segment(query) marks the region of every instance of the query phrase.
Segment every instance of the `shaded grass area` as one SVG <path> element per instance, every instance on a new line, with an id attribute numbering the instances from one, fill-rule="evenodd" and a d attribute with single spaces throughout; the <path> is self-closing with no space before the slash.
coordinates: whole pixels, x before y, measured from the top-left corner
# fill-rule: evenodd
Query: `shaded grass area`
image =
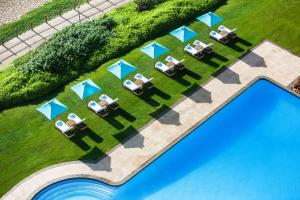
<path id="1" fill-rule="evenodd" d="M 15 37 L 16 37 L 16 33 L 21 34 L 25 32 L 31 28 L 31 26 L 35 27 L 45 22 L 46 16 L 48 20 L 49 20 L 59 15 L 61 11 L 62 12 L 65 12 L 74 8 L 74 5 L 79 5 L 86 2 L 86 0 L 53 0 L 53 1 L 45 4 L 27 13 L 19 19 L 17 20 L 0 26 L 0 42 L 6 42 L 11 39 Z"/>
<path id="2" fill-rule="evenodd" d="M 213 49 L 215 53 L 211 56 L 199 61 L 183 53 L 182 44 L 170 35 L 166 35 L 155 40 L 171 49 L 170 53 L 160 58 L 161 61 L 169 54 L 179 59 L 183 59 L 187 69 L 172 79 L 153 69 L 153 60 L 136 49 L 130 52 L 122 58 L 138 67 L 137 71 L 149 77 L 154 77 L 154 89 L 146 92 L 143 96 L 137 97 L 122 88 L 121 81 L 104 69 L 118 60 L 117 59 L 107 62 L 94 71 L 86 74 L 62 88 L 55 93 L 44 98 L 16 108 L 3 111 L 0 115 L 0 170 L 6 173 L 0 173 L 0 194 L 2 195 L 22 179 L 34 172 L 47 166 L 70 160 L 94 160 L 125 140 L 127 138 L 165 110 L 170 110 L 172 105 L 209 79 L 217 74 L 220 69 L 230 64 L 245 53 L 252 47 L 267 38 L 290 50 L 299 55 L 300 51 L 299 43 L 300 35 L 300 28 L 297 21 L 300 5 L 300 1 L 288 0 L 264 0 L 258 1 L 246 0 L 242 1 L 236 0 L 230 0 L 216 12 L 225 19 L 224 24 L 230 27 L 238 27 L 238 33 L 241 38 L 227 46 L 222 45 L 212 40 L 207 37 L 210 29 L 199 22 L 194 21 L 187 25 L 200 34 L 198 38 L 207 43 L 214 43 Z M 70 108 L 70 112 L 74 112 L 86 119 L 89 129 L 69 141 L 64 136 L 54 129 L 53 124 L 34 109 L 41 104 L 54 97 L 58 99 Z M 70 89 L 71 86 L 88 78 L 90 78 L 102 88 L 103 92 L 113 97 L 119 97 L 121 107 L 120 111 L 112 113 L 106 119 L 102 119 L 86 109 L 88 100 L 97 99 L 99 94 L 93 96 L 85 101 L 80 100 Z M 58 118 L 65 120 L 68 112 Z M 132 78 L 133 74 L 127 78 Z"/>

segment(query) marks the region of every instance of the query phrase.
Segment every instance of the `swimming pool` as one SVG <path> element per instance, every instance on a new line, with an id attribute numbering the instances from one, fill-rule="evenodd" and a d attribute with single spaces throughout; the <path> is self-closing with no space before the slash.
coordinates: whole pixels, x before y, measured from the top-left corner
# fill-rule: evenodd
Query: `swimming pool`
<path id="1" fill-rule="evenodd" d="M 300 199 L 300 119 L 300 99 L 266 80 L 259 80 L 220 111 L 209 119 L 176 145 L 122 186 L 113 189 L 111 195 L 104 197 L 111 199 L 127 199 L 131 200 L 140 199 L 155 199 L 206 200 L 247 199 L 252 200 L 296 199 Z M 44 189 L 41 193 L 46 194 L 56 188 L 57 184 L 64 185 L 62 181 Z M 98 184 L 102 187 L 112 188 L 103 184 Z M 75 195 L 71 199 L 81 199 Z"/>

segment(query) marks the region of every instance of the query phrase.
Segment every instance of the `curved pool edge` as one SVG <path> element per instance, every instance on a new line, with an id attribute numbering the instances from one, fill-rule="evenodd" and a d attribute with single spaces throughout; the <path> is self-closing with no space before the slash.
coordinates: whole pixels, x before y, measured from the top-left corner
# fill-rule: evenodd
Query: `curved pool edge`
<path id="1" fill-rule="evenodd" d="M 256 77 L 242 87 L 240 89 L 224 102 L 215 108 L 205 117 L 201 119 L 196 123 L 175 139 L 151 157 L 125 176 L 121 176 L 113 178 L 108 178 L 106 177 L 88 173 L 81 173 L 75 170 L 71 170 L 67 175 L 59 175 L 44 182 L 40 182 L 38 186 L 32 189 L 28 195 L 24 195 L 30 199 L 45 187 L 56 182 L 71 178 L 77 178 L 79 177 L 96 179 L 110 185 L 121 185 L 126 182 L 152 162 L 165 153 L 169 149 L 176 144 L 185 137 L 193 130 L 200 125 L 205 121 L 211 117 L 234 99 L 236 98 L 248 88 L 256 82 L 261 79 L 265 79 L 271 82 L 285 90 L 299 97 L 300 96 L 291 91 L 287 89 L 287 85 L 279 82 L 268 76 L 261 75 Z M 96 163 L 76 161 L 72 161 L 70 162 L 66 162 L 50 166 L 35 173 L 26 178 L 20 182 L 0 199 L 9 199 L 10 195 L 25 183 L 30 182 L 34 177 L 45 174 L 54 169 L 70 166 L 78 164 L 92 165 L 96 165 Z M 174 108 L 189 97 L 185 97 L 178 102 L 171 107 Z M 143 130 L 155 121 L 154 119 L 141 129 L 139 131 Z M 116 149 L 123 145 L 119 144 L 108 153 L 108 155 Z M 206 85 L 210 82 L 216 78 L 212 78 L 204 85 Z M 289 81 L 290 84 L 294 79 Z"/>

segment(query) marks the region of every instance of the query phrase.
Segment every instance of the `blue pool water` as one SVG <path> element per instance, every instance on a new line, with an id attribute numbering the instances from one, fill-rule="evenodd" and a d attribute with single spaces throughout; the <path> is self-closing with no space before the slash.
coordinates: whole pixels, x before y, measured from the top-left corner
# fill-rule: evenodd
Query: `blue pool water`
<path id="1" fill-rule="evenodd" d="M 103 197 L 97 196 L 98 199 L 104 198 L 126 200 L 136 200 L 140 199 L 157 200 L 165 199 L 180 200 L 266 200 L 300 200 L 300 102 L 299 98 L 265 80 L 260 80 L 248 89 L 224 108 L 196 129 L 188 136 L 122 186 L 114 188 L 97 183 L 94 189 L 100 187 L 110 191 L 109 195 Z M 40 193 L 46 196 L 57 189 L 57 185 L 63 188 L 69 188 L 63 181 L 51 186 Z M 68 194 L 71 200 L 78 200 L 83 198 L 72 192 Z M 87 179 L 71 179 L 66 181 L 83 180 L 95 181 Z M 37 199 L 46 199 L 42 197 Z"/>

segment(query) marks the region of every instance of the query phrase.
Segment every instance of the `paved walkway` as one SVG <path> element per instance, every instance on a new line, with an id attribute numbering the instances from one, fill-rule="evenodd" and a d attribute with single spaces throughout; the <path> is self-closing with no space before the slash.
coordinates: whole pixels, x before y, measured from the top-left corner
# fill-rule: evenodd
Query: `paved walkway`
<path id="1" fill-rule="evenodd" d="M 12 61 L 19 56 L 38 46 L 42 43 L 48 39 L 54 34 L 65 27 L 78 22 L 87 20 L 92 19 L 105 13 L 113 9 L 131 1 L 132 0 L 92 0 L 87 3 L 82 5 L 78 8 L 69 11 L 61 15 L 26 32 L 14 38 L 2 45 L 0 45 L 0 68 L 4 66 Z"/>
<path id="2" fill-rule="evenodd" d="M 215 78 L 212 79 L 201 88 L 191 95 L 183 100 L 161 117 L 149 124 L 136 135 L 124 144 L 118 146 L 105 157 L 94 164 L 77 161 L 73 162 L 68 162 L 52 166 L 38 172 L 30 176 L 21 182 L 2 198 L 4 200 L 28 200 L 38 191 L 49 184 L 66 178 L 82 176 L 95 178 L 111 184 L 120 184 L 126 181 L 169 148 L 184 137 L 193 129 L 217 111 L 256 80 L 261 77 L 266 77 L 285 87 L 289 85 L 300 73 L 300 58 L 286 51 L 271 43 L 266 41 L 256 48 L 248 55 L 228 68 Z"/>

